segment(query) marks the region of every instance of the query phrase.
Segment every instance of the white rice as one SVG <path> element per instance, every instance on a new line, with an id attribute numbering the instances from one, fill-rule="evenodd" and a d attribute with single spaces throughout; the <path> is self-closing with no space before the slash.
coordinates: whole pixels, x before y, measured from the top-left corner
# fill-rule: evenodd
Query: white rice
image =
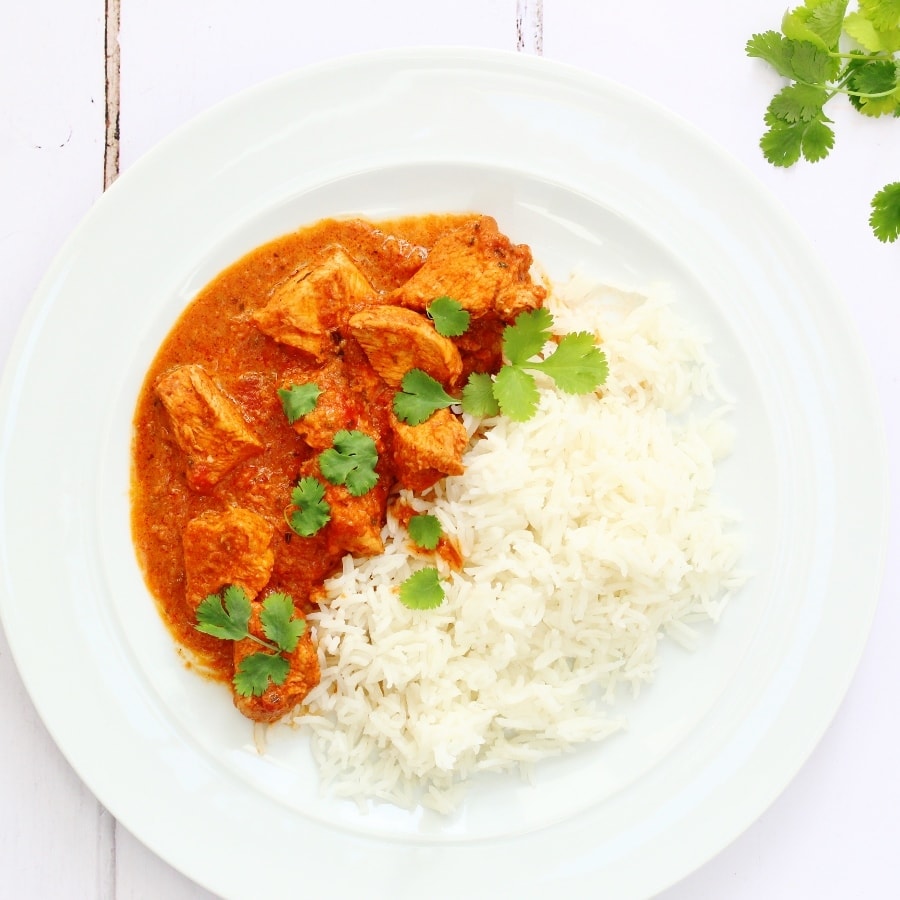
<path id="1" fill-rule="evenodd" d="M 724 420 L 729 406 L 718 387 L 703 339 L 675 314 L 664 295 L 647 299 L 574 281 L 558 290 L 548 303 L 560 332 L 594 329 L 608 358 L 610 374 L 599 395 L 569 396 L 540 381 L 539 413 L 525 424 L 499 418 L 466 424 L 479 434 L 465 457 L 466 474 L 444 480 L 426 499 L 406 497 L 417 509 L 435 514 L 463 552 L 464 568 L 458 573 L 439 560 L 447 594 L 441 607 L 428 611 L 410 611 L 398 600 L 397 586 L 414 571 L 436 561 L 411 552 L 408 537 L 392 518 L 385 527 L 385 554 L 369 559 L 344 558 L 342 572 L 327 583 L 328 599 L 311 619 L 319 646 L 322 680 L 295 721 L 311 728 L 313 751 L 324 781 L 333 794 L 450 811 L 460 801 L 464 781 L 478 771 L 517 770 L 526 777 L 535 761 L 602 738 L 623 727 L 610 711 L 621 687 L 634 694 L 655 675 L 657 645 L 665 636 L 690 645 L 692 620 L 717 618 L 730 590 L 739 583 L 737 538 L 714 493 L 715 463 L 729 452 L 732 435 Z"/>

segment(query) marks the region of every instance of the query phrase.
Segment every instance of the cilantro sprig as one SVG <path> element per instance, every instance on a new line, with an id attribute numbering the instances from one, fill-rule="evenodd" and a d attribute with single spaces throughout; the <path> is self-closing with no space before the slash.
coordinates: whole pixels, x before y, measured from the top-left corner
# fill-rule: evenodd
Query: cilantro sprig
<path id="1" fill-rule="evenodd" d="M 858 9 L 848 12 L 848 0 L 805 0 L 804 4 L 785 13 L 780 32 L 772 30 L 752 35 L 745 48 L 747 55 L 764 61 L 789 82 L 770 101 L 764 117 L 766 129 L 759 142 L 765 158 L 775 166 L 790 167 L 802 159 L 814 163 L 826 157 L 835 144 L 833 122 L 823 110 L 835 97 L 844 96 L 860 114 L 871 117 L 900 114 L 900 0 L 859 0 Z M 892 243 L 900 234 L 900 205 L 896 183 L 883 188 L 872 198 L 869 222 L 877 239 Z M 848 52 L 842 49 L 842 43 L 852 45 Z"/>
<path id="2" fill-rule="evenodd" d="M 900 236 L 900 182 L 895 182 L 886 186 L 874 196 L 871 205 L 872 209 L 869 220 L 871 226 L 877 237 L 882 241 L 893 242 Z"/>
<path id="3" fill-rule="evenodd" d="M 442 534 L 442 527 L 438 518 L 430 514 L 416 514 L 411 517 L 407 525 L 407 529 L 411 539 L 418 546 L 424 549 L 433 550 L 437 547 Z"/>
<path id="4" fill-rule="evenodd" d="M 470 323 L 470 313 L 464 309 L 460 302 L 448 296 L 442 296 L 431 302 L 426 308 L 427 315 L 431 318 L 438 333 L 447 337 L 457 337 L 465 333 Z"/>
<path id="5" fill-rule="evenodd" d="M 394 412 L 398 418 L 410 425 L 418 425 L 426 421 L 438 409 L 445 408 L 457 403 L 457 399 L 447 393 L 439 382 L 421 369 L 415 368 L 405 374 L 401 381 L 400 390 L 394 395 L 393 402 Z"/>
<path id="6" fill-rule="evenodd" d="M 289 423 L 293 424 L 303 416 L 313 411 L 322 392 L 316 383 L 305 383 L 303 384 L 292 384 L 287 388 L 279 389 L 277 393 L 281 401 L 283 410 Z"/>
<path id="7" fill-rule="evenodd" d="M 410 609 L 425 610 L 437 608 L 444 600 L 445 592 L 440 580 L 439 571 L 434 567 L 425 567 L 410 575 L 399 587 L 399 596 L 402 603 Z"/>
<path id="8" fill-rule="evenodd" d="M 293 601 L 288 594 L 274 592 L 263 600 L 259 619 L 265 639 L 250 632 L 249 625 L 252 612 L 251 602 L 244 590 L 237 585 L 228 585 L 219 593 L 207 595 L 197 607 L 195 628 L 199 631 L 224 640 L 238 641 L 250 638 L 264 649 L 244 657 L 236 668 L 233 679 L 235 692 L 243 696 L 261 696 L 271 684 L 278 685 L 285 683 L 290 667 L 289 660 L 283 655 L 293 653 L 306 629 L 306 620 L 296 616 Z"/>
<path id="9" fill-rule="evenodd" d="M 331 507 L 325 499 L 325 487 L 318 479 L 312 476 L 306 476 L 300 478 L 291 493 L 291 501 L 292 507 L 289 513 L 285 514 L 286 521 L 292 530 L 297 534 L 304 537 L 310 537 L 315 534 L 331 520 Z"/>
<path id="10" fill-rule="evenodd" d="M 538 371 L 550 376 L 561 391 L 573 394 L 589 393 L 601 385 L 607 377 L 608 367 L 605 355 L 596 345 L 593 336 L 585 331 L 565 334 L 551 354 L 543 358 L 538 357 L 552 337 L 553 316 L 545 307 L 519 313 L 513 324 L 505 327 L 502 338 L 502 346 L 506 362 L 493 379 L 487 373 L 472 373 L 459 398 L 449 395 L 440 383 L 422 370 L 413 369 L 401 380 L 401 389 L 393 398 L 394 411 L 398 418 L 410 425 L 418 425 L 425 421 L 437 410 L 459 403 L 464 411 L 476 416 L 491 416 L 500 413 L 516 421 L 526 421 L 536 413 L 539 395 L 532 371 Z"/>
<path id="11" fill-rule="evenodd" d="M 319 454 L 319 467 L 324 477 L 333 484 L 346 486 L 352 496 L 362 496 L 374 487 L 379 477 L 375 469 L 379 458 L 375 443 L 371 437 L 362 432 L 354 430 L 342 430 L 337 432 L 333 440 L 333 446 Z"/>

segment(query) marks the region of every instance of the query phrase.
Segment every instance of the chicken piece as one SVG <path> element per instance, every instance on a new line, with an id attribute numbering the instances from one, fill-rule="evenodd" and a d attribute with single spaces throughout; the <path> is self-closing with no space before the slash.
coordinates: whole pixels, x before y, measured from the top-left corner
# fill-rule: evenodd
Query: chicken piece
<path id="1" fill-rule="evenodd" d="M 266 690 L 260 696 L 244 696 L 234 692 L 234 704 L 241 713 L 254 721 L 271 722 L 281 718 L 295 708 L 320 681 L 320 669 L 316 650 L 307 627 L 293 652 L 287 657 L 290 667 L 285 681 L 277 686 L 270 681 Z M 245 657 L 263 650 L 258 643 L 249 638 L 234 642 L 234 664 L 236 669 Z M 261 638 L 265 637 L 260 621 L 261 602 L 251 602 L 250 633 Z"/>
<path id="2" fill-rule="evenodd" d="M 207 595 L 217 593 L 226 585 L 234 585 L 242 588 L 252 600 L 270 580 L 275 558 L 272 543 L 274 532 L 272 525 L 255 512 L 235 506 L 222 512 L 208 511 L 187 522 L 182 537 L 186 583 L 185 596 L 189 608 L 193 610 Z"/>
<path id="3" fill-rule="evenodd" d="M 236 404 L 220 390 L 200 365 L 192 364 L 177 367 L 162 375 L 156 382 L 155 389 L 168 413 L 176 442 L 186 455 L 186 479 L 192 488 L 199 491 L 209 490 L 234 468 L 263 449 L 263 444 L 250 428 Z"/>
<path id="4" fill-rule="evenodd" d="M 341 430 L 359 430 L 374 437 L 378 433 L 365 398 L 352 387 L 345 362 L 341 359 L 334 359 L 318 370 L 311 376 L 304 376 L 303 381 L 314 383 L 321 391 L 317 399 L 315 408 L 293 422 L 293 428 L 312 449 L 325 450 L 332 446 L 335 434 Z M 301 382 L 292 381 L 289 376 L 284 387 Z"/>
<path id="5" fill-rule="evenodd" d="M 449 296 L 458 301 L 475 319 L 492 313 L 509 324 L 518 313 L 542 306 L 547 290 L 531 281 L 532 253 L 527 245 L 514 245 L 499 231 L 494 218 L 483 216 L 438 238 L 422 267 L 404 284 L 389 295 L 389 299 L 411 309 L 423 310 L 438 297 Z"/>
<path id="6" fill-rule="evenodd" d="M 393 456 L 397 482 L 400 486 L 420 493 L 430 487 L 445 475 L 463 474 L 462 456 L 468 442 L 468 438 L 464 426 L 447 408 L 439 410 L 423 423 L 411 426 L 392 416 L 391 425 L 394 433 Z"/>
<path id="7" fill-rule="evenodd" d="M 327 540 L 329 550 L 335 552 L 341 551 L 362 557 L 378 555 L 385 550 L 381 533 L 386 517 L 388 490 L 382 478 L 377 485 L 362 496 L 352 496 L 344 486 L 326 485 L 326 498 L 331 510 L 331 518 L 328 524 Z"/>
<path id="8" fill-rule="evenodd" d="M 325 501 L 330 509 L 330 518 L 323 532 L 326 552 L 330 554 L 350 553 L 356 556 L 373 556 L 382 553 L 384 549 L 381 531 L 385 523 L 389 485 L 384 477 L 380 476 L 374 487 L 361 496 L 353 496 L 345 486 L 333 484 L 323 477 L 316 457 L 301 464 L 299 477 L 310 476 L 320 479 L 325 489 Z"/>
<path id="9" fill-rule="evenodd" d="M 425 316 L 403 307 L 380 305 L 372 306 L 353 315 L 349 321 L 351 333 L 364 350 L 373 369 L 392 387 L 398 387 L 403 377 L 413 368 L 421 369 L 446 386 L 455 384 L 462 371 L 462 363 L 459 352 L 451 340 L 439 334 Z"/>
<path id="10" fill-rule="evenodd" d="M 260 330 L 277 341 L 304 351 L 322 361 L 332 355 L 335 344 L 333 335 L 350 314 L 363 305 L 374 301 L 377 293 L 349 256 L 341 248 L 334 248 L 321 265 L 301 269 L 276 287 L 266 305 L 255 311 L 251 318 Z"/>

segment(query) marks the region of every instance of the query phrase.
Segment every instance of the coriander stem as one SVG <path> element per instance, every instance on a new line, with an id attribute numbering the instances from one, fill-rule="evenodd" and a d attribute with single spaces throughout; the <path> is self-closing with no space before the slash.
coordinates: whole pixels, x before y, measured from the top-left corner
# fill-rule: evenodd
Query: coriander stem
<path id="1" fill-rule="evenodd" d="M 833 89 L 835 93 L 841 93 L 846 95 L 863 99 L 875 99 L 889 96 L 897 92 L 898 88 L 896 87 L 885 91 L 874 93 L 870 93 L 855 91 L 849 89 L 837 88 Z"/>
<path id="2" fill-rule="evenodd" d="M 258 637 L 248 631 L 246 637 L 266 648 L 280 654 L 282 650 L 276 645 Z"/>
<path id="3" fill-rule="evenodd" d="M 836 59 L 863 60 L 877 60 L 881 59 L 888 60 L 893 60 L 893 55 L 885 51 L 880 51 L 867 55 L 859 53 L 848 53 L 836 51 L 827 51 L 829 57 Z"/>

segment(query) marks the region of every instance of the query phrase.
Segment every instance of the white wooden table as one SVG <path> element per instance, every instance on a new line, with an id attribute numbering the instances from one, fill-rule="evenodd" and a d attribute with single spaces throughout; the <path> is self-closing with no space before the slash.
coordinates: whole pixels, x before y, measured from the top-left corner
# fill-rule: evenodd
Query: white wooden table
<path id="1" fill-rule="evenodd" d="M 746 166 L 781 199 L 816 247 L 853 311 L 881 391 L 891 459 L 900 459 L 900 358 L 895 345 L 900 322 L 900 246 L 875 242 L 866 225 L 868 200 L 876 189 L 900 178 L 900 122 L 862 119 L 847 108 L 834 110 L 837 145 L 828 161 L 781 172 L 764 163 L 757 146 L 762 112 L 779 82 L 762 64 L 744 57 L 743 47 L 750 34 L 777 26 L 788 0 L 761 0 L 732 7 L 709 0 L 653 0 L 632 4 L 585 0 L 384 0 L 336 0 L 329 4 L 298 0 L 32 0 L 28 4 L 2 0 L 0 28 L 0 364 L 4 363 L 20 318 L 45 269 L 65 238 L 112 179 L 176 127 L 223 98 L 277 74 L 324 59 L 388 46 L 469 45 L 532 52 L 579 66 L 639 90 L 695 124 Z M 900 777 L 898 773 L 900 657 L 896 648 L 900 630 L 898 532 L 893 524 L 883 591 L 871 638 L 845 702 L 806 766 L 761 819 L 723 853 L 664 894 L 668 898 L 875 898 L 900 896 Z M 0 632 L 0 895 L 12 898 L 199 898 L 209 895 L 147 850 L 103 809 L 71 769 L 35 713 Z M 900 484 L 890 488 L 894 515 L 900 508 Z"/>

